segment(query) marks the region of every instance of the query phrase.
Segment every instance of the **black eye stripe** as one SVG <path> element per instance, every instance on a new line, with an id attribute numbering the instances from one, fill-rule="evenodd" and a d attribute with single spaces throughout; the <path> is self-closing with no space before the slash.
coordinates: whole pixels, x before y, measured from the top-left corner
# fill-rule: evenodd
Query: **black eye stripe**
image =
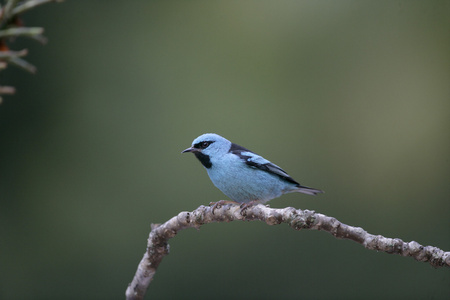
<path id="1" fill-rule="evenodd" d="M 213 141 L 204 141 L 194 144 L 194 148 L 201 149 L 206 149 L 209 145 L 213 143 Z"/>

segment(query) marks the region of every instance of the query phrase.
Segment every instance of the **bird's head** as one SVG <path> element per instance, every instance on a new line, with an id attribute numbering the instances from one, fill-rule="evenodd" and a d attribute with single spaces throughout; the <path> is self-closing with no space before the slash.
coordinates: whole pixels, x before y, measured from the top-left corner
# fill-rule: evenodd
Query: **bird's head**
<path id="1" fill-rule="evenodd" d="M 212 133 L 207 133 L 197 137 L 192 143 L 192 147 L 185 149 L 182 153 L 192 152 L 198 157 L 199 154 L 205 155 L 210 157 L 219 156 L 228 153 L 231 146 L 231 142 L 224 138 L 219 135 Z"/>

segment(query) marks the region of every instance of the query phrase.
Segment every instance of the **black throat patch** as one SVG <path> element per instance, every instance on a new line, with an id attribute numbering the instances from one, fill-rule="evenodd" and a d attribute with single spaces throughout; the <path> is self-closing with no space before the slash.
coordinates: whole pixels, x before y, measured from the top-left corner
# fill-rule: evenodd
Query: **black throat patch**
<path id="1" fill-rule="evenodd" d="M 208 169 L 212 167 L 212 162 L 211 164 L 210 158 L 209 156 L 199 152 L 196 152 L 194 153 L 197 158 L 202 164 L 205 168 L 209 168 Z"/>

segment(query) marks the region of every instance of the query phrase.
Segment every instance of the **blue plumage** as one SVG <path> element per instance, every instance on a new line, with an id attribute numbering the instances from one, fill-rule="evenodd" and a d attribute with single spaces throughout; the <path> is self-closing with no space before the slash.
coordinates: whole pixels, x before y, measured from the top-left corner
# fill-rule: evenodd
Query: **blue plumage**
<path id="1" fill-rule="evenodd" d="M 263 203 L 287 193 L 294 192 L 299 192 L 314 195 L 323 191 L 303 186 L 302 186 L 292 178 L 281 168 L 253 152 L 245 148 L 235 144 L 216 134 L 212 133 L 208 133 L 200 136 L 194 140 L 191 147 L 186 149 L 181 153 L 192 152 L 197 157 L 206 169 L 209 176 L 214 185 L 235 202 L 243 203 L 256 202 Z"/>

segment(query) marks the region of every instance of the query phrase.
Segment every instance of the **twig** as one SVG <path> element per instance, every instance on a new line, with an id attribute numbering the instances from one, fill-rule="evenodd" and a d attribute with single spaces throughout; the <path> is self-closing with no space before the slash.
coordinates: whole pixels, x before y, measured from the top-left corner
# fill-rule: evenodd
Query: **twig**
<path id="1" fill-rule="evenodd" d="M 423 246 L 414 241 L 405 242 L 397 238 L 387 238 L 380 235 L 373 235 L 361 228 L 347 225 L 334 218 L 313 211 L 296 209 L 291 207 L 280 209 L 275 209 L 260 205 L 253 206 L 243 210 L 237 205 L 228 204 L 217 208 L 213 213 L 211 207 L 202 206 L 191 212 L 182 212 L 161 225 L 153 225 L 148 240 L 147 249 L 137 269 L 135 276 L 126 291 L 126 299 L 143 299 L 147 289 L 161 261 L 169 252 L 168 240 L 173 237 L 181 230 L 187 228 L 198 228 L 205 224 L 217 222 L 228 222 L 236 220 L 248 221 L 259 220 L 271 225 L 286 223 L 296 230 L 304 229 L 321 230 L 328 232 L 337 238 L 344 239 L 349 239 L 361 244 L 367 249 L 413 257 L 417 261 L 427 262 L 436 267 L 450 267 L 450 253 L 433 246 Z"/>

